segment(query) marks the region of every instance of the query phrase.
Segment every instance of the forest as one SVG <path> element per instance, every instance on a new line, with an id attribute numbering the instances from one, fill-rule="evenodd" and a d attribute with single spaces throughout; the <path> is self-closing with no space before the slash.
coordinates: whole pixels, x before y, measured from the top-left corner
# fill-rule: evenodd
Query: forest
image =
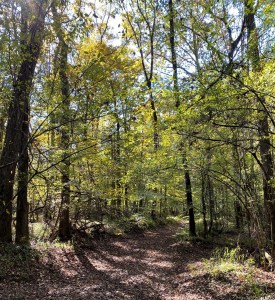
<path id="1" fill-rule="evenodd" d="M 272 265 L 275 258 L 275 162 L 274 150 L 275 116 L 275 3 L 271 0 L 102 0 L 98 1 L 80 0 L 0 0 L 0 189 L 0 242 L 2 248 L 31 249 L 38 243 L 74 243 L 79 237 L 93 241 L 131 233 L 141 234 L 146 230 L 176 222 L 185 223 L 184 235 L 186 240 L 203 243 L 210 239 L 224 238 L 230 232 L 235 234 L 239 251 L 240 237 L 244 235 L 249 253 L 265 271 Z M 167 298 L 151 298 L 146 294 L 143 299 L 171 299 Z"/>

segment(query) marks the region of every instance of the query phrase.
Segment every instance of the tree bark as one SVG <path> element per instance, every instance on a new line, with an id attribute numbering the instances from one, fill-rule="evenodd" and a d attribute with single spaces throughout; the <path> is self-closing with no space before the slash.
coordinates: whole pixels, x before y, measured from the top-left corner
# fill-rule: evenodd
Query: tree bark
<path id="1" fill-rule="evenodd" d="M 268 113 L 265 104 L 265 99 L 258 95 L 257 100 L 259 108 L 262 112 L 260 113 L 258 121 L 259 133 L 259 137 L 260 139 L 259 144 L 263 174 L 264 202 L 268 203 L 270 211 L 271 225 L 272 255 L 274 260 L 275 256 L 275 194 L 273 184 L 274 186 L 274 163 L 272 154 L 272 150 L 269 133 Z M 258 38 L 256 25 L 255 18 L 254 1 L 244 0 L 245 12 L 245 24 L 247 28 L 248 51 L 248 55 L 250 62 L 251 60 L 252 71 L 256 73 L 261 72 L 260 59 Z"/>
<path id="2" fill-rule="evenodd" d="M 203 170 L 201 173 L 201 194 L 202 210 L 203 217 L 204 233 L 204 237 L 206 237 L 207 233 L 207 223 L 206 216 L 207 212 L 205 198 L 205 173 Z"/>
<path id="3" fill-rule="evenodd" d="M 179 95 L 178 80 L 177 58 L 175 46 L 175 39 L 174 18 L 174 14 L 173 1 L 169 0 L 169 10 L 170 32 L 170 43 L 172 63 L 173 71 L 174 95 L 176 100 L 175 105 L 177 109 L 180 105 Z M 182 151 L 185 177 L 185 187 L 187 203 L 188 210 L 189 216 L 189 231 L 192 236 L 196 236 L 195 225 L 194 211 L 193 206 L 192 193 L 192 189 L 190 177 L 189 170 L 187 166 L 186 156 L 186 152 L 184 148 L 183 141 L 180 147 Z"/>
<path id="4" fill-rule="evenodd" d="M 178 108 L 180 106 L 179 95 L 178 81 L 177 66 L 177 59 L 175 47 L 175 37 L 174 20 L 174 16 L 173 1 L 171 0 L 169 0 L 169 11 L 170 19 L 169 17 L 170 29 L 169 39 L 170 41 L 171 55 L 172 61 L 173 73 L 174 93 L 176 100 L 175 106 Z"/>
<path id="5" fill-rule="evenodd" d="M 208 233 L 210 234 L 212 231 L 213 226 L 214 212 L 215 207 L 214 207 L 213 190 L 212 179 L 208 172 L 207 177 L 207 185 L 209 206 L 209 224 Z"/>
<path id="6" fill-rule="evenodd" d="M 29 245 L 29 238 L 28 215 L 28 169 L 29 160 L 28 151 L 29 129 L 29 105 L 26 103 L 28 106 L 24 109 L 25 113 L 22 128 L 21 143 L 20 148 L 21 158 L 18 164 L 18 191 L 17 202 L 16 225 L 16 233 L 15 242 L 18 244 Z"/>
<path id="7" fill-rule="evenodd" d="M 16 164 L 22 158 L 19 154 L 22 134 L 22 127 L 25 119 L 26 109 L 29 105 L 29 96 L 31 91 L 33 78 L 36 65 L 40 52 L 43 40 L 44 30 L 44 23 L 46 8 L 46 1 L 40 0 L 36 6 L 33 2 L 32 11 L 28 11 L 24 5 L 21 6 L 22 21 L 21 44 L 21 63 L 17 77 L 14 86 L 13 96 L 8 111 L 8 121 L 6 129 L 3 149 L 0 160 L 0 242 L 12 242 L 12 236 L 11 225 L 12 223 L 12 211 L 13 189 Z M 31 19 L 29 27 L 27 21 L 30 15 Z M 31 5 L 26 6 L 30 9 Z"/>
<path id="8" fill-rule="evenodd" d="M 70 146 L 70 129 L 67 124 L 70 124 L 70 98 L 69 82 L 67 74 L 68 64 L 68 46 L 65 41 L 65 37 L 62 29 L 58 20 L 54 20 L 58 22 L 57 34 L 59 39 L 60 49 L 60 61 L 59 72 L 61 84 L 62 104 L 62 110 L 64 118 L 64 124 L 61 129 L 61 145 L 63 153 L 63 161 L 61 167 L 62 174 L 61 177 L 62 190 L 61 191 L 61 206 L 59 228 L 59 236 L 61 240 L 69 240 L 71 237 L 70 214 L 70 161 L 67 157 Z M 57 13 L 55 8 L 53 4 L 53 12 L 56 18 L 57 17 Z"/>
<path id="9" fill-rule="evenodd" d="M 66 38 L 65 33 L 61 25 L 60 16 L 58 12 L 54 3 L 52 3 L 52 9 L 54 21 L 55 30 L 59 41 L 60 55 L 59 72 L 61 92 L 61 98 L 62 104 L 61 106 L 63 118 L 63 124 L 61 128 L 61 146 L 63 153 L 63 160 L 61 164 L 61 186 L 61 201 L 60 216 L 58 234 L 61 240 L 69 240 L 71 237 L 70 208 L 70 160 L 67 158 L 70 147 L 70 134 L 71 130 L 70 125 L 70 88 L 68 76 L 67 74 L 68 70 L 68 46 L 65 40 Z"/>
<path id="10" fill-rule="evenodd" d="M 189 171 L 185 171 L 185 176 L 186 190 L 186 194 L 187 204 L 189 215 L 189 231 L 191 236 L 196 236 L 195 223 L 194 213 L 192 195 L 191 186 L 191 182 L 190 178 Z"/>

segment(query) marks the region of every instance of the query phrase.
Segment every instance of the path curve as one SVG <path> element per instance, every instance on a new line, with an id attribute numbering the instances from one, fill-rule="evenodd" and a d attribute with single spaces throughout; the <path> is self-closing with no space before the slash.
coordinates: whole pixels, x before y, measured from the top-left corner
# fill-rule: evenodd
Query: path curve
<path id="1" fill-rule="evenodd" d="M 37 274 L 36 283 L 26 282 L 18 285 L 14 290 L 11 286 L 10 295 L 7 286 L 2 285 L 2 294 L 0 288 L 0 299 L 66 299 L 98 300 L 102 299 L 121 300 L 125 299 L 146 300 L 163 300 L 174 299 L 195 300 L 218 299 L 212 297 L 208 289 L 205 293 L 200 283 L 194 284 L 196 278 L 190 271 L 189 264 L 198 261 L 203 257 L 209 257 L 210 250 L 202 246 L 189 244 L 189 247 L 184 247 L 175 241 L 174 234 L 187 225 L 179 224 L 149 230 L 141 234 L 132 234 L 116 237 L 109 237 L 97 242 L 92 242 L 85 244 L 77 245 L 73 248 L 60 249 L 54 248 L 50 251 L 51 259 L 55 262 L 51 271 L 44 275 L 42 268 Z M 5 298 L 1 297 L 5 292 Z"/>

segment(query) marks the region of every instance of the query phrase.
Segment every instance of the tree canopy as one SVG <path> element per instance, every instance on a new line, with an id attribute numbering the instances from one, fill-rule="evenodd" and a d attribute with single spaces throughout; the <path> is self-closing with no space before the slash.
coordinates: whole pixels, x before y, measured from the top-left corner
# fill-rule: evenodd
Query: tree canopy
<path id="1" fill-rule="evenodd" d="M 0 171 L 0 242 L 11 242 L 14 238 L 13 229 L 15 225 L 15 243 L 28 244 L 30 240 L 29 223 L 42 223 L 50 230 L 47 238 L 69 240 L 76 230 L 108 222 L 118 222 L 130 225 L 131 221 L 146 217 L 156 222 L 172 215 L 189 216 L 190 235 L 197 235 L 195 220 L 202 219 L 204 236 L 232 225 L 241 230 L 246 227 L 250 235 L 255 229 L 259 249 L 270 249 L 275 259 L 274 126 L 274 69 L 275 63 L 274 48 L 275 4 L 269 0 L 176 1 L 160 0 L 64 1 L 31 0 L 23 1 L 1 0 L 0 17 L 0 136 L 1 146 Z"/>

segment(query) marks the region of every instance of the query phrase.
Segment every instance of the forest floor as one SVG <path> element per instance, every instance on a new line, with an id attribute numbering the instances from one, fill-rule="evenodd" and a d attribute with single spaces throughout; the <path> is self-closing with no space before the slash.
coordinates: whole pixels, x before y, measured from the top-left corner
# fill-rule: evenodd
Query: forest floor
<path id="1" fill-rule="evenodd" d="M 182 223 L 177 224 L 158 228 L 138 234 L 129 234 L 107 237 L 98 241 L 84 241 L 69 245 L 48 245 L 47 249 L 38 249 L 35 256 L 29 259 L 29 254 L 20 249 L 9 249 L 17 258 L 16 263 L 11 257 L 9 263 L 2 264 L 4 259 L 0 252 L 0 264 L 5 265 L 5 270 L 0 270 L 0 299 L 69 299 L 112 299 L 116 300 L 127 299 L 145 300 L 150 299 L 173 299 L 196 300 L 211 299 L 215 300 L 254 299 L 275 299 L 275 276 L 273 272 L 267 272 L 261 269 L 254 271 L 250 277 L 244 276 L 237 272 L 227 272 L 226 276 L 219 273 L 210 272 L 205 266 L 205 262 L 209 260 L 213 249 L 213 245 L 202 243 L 178 243 L 173 235 L 186 225 Z M 18 263 L 18 256 L 22 261 Z"/>

